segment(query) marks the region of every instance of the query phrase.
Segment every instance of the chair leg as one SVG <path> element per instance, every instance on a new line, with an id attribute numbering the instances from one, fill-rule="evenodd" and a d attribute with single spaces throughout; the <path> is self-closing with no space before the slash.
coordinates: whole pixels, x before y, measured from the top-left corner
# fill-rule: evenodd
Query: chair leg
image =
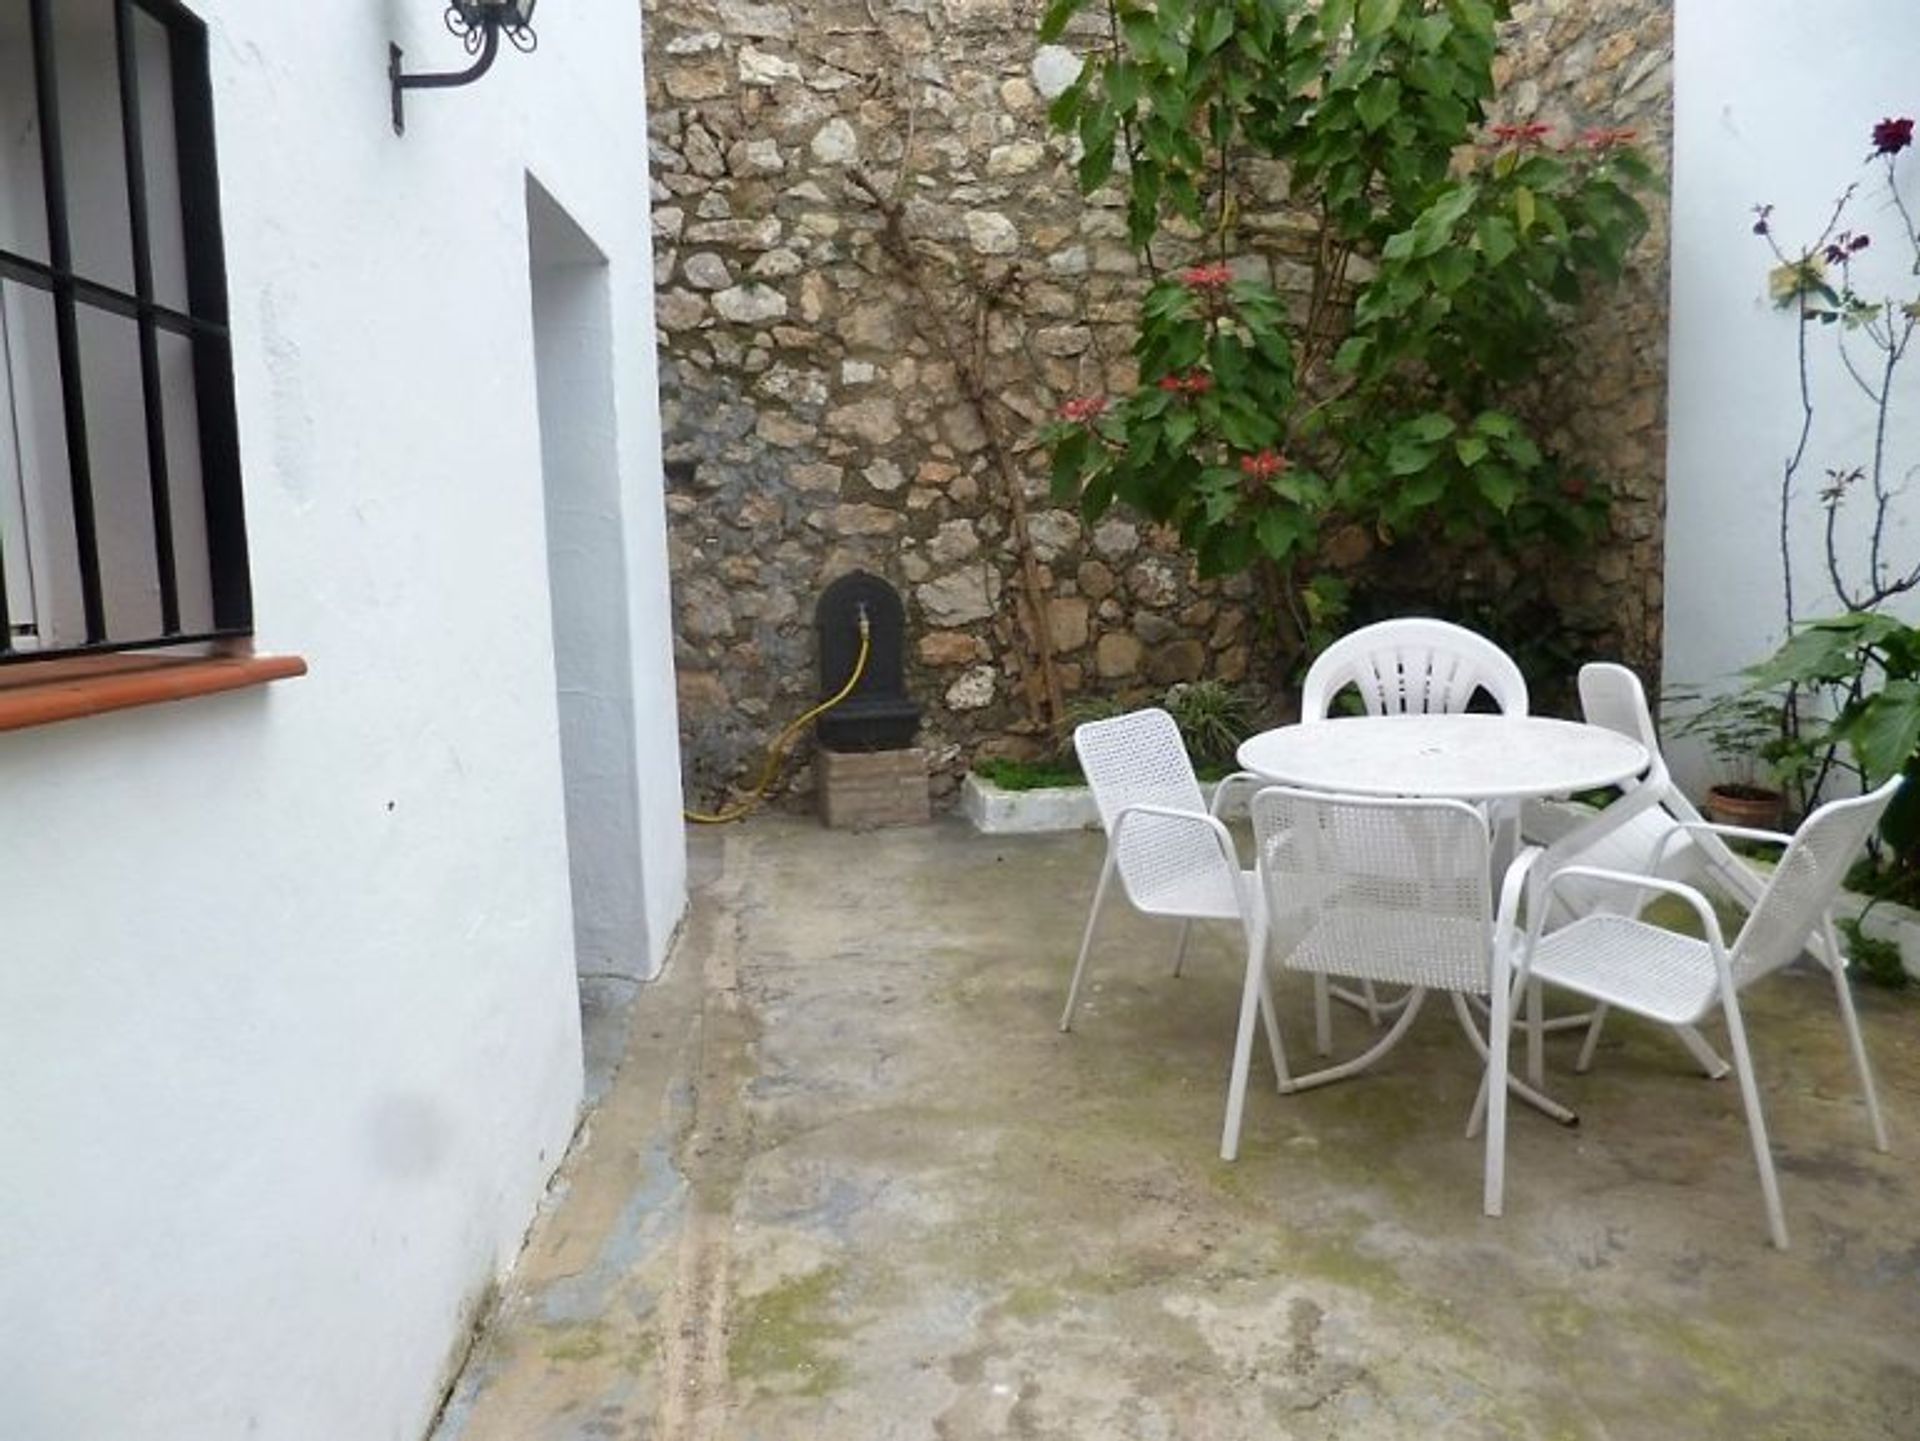
<path id="1" fill-rule="evenodd" d="M 1192 924 L 1191 920 L 1183 920 L 1180 925 L 1174 956 L 1172 975 L 1178 979 L 1182 974 Z"/>
<path id="2" fill-rule="evenodd" d="M 1534 1088 L 1544 1087 L 1544 998 L 1542 984 L 1536 980 L 1529 982 L 1526 992 L 1527 1038 L 1526 1061 L 1527 1080 Z"/>
<path id="3" fill-rule="evenodd" d="M 1486 1142 L 1483 1211 L 1488 1217 L 1501 1217 L 1504 1211 L 1504 1169 L 1508 1091 L 1507 1080 L 1512 1027 L 1511 1022 L 1512 990 L 1501 968 L 1496 971 L 1496 982 L 1492 989 L 1487 1068 L 1481 1087 L 1485 1099 L 1487 1137 Z"/>
<path id="4" fill-rule="evenodd" d="M 1082 944 L 1070 984 L 1069 993 L 1058 1028 L 1063 1032 L 1069 1032 L 1076 1007 L 1083 975 L 1089 959 L 1099 914 L 1115 868 L 1115 856 L 1109 847 L 1084 930 Z"/>
<path id="5" fill-rule="evenodd" d="M 1756 1163 L 1760 1178 L 1771 1240 L 1778 1249 L 1788 1249 L 1788 1238 L 1778 1186 L 1746 1036 L 1737 1000 L 1730 992 L 1723 996 L 1723 1005 Z"/>
<path id="6" fill-rule="evenodd" d="M 1277 1089 L 1284 1093 L 1289 1087 L 1290 1079 L 1281 1034 L 1279 1029 L 1270 978 L 1265 963 L 1265 937 L 1261 936 L 1259 946 L 1262 962 L 1260 969 L 1260 998 L 1261 1012 L 1271 1059 L 1275 1069 Z"/>
<path id="7" fill-rule="evenodd" d="M 1672 1030 L 1675 1037 L 1698 1064 L 1707 1078 L 1718 1080 L 1729 1074 L 1732 1069 L 1693 1026 L 1674 1026 Z M 1586 1035 L 1575 1063 L 1575 1072 L 1585 1074 L 1590 1070 L 1602 1029 L 1611 1008 L 1600 1002 L 1592 1012 Z"/>
<path id="8" fill-rule="evenodd" d="M 1372 981 L 1362 981 L 1362 992 L 1364 1007 L 1370 1025 L 1376 1029 L 1380 1026 L 1381 1009 Z"/>
<path id="9" fill-rule="evenodd" d="M 1827 945 L 1830 956 L 1828 967 L 1834 983 L 1843 1024 L 1855 1067 L 1861 1086 L 1876 1149 L 1884 1154 L 1890 1147 L 1853 1001 L 1846 977 L 1837 938 L 1829 933 Z"/>
<path id="10" fill-rule="evenodd" d="M 1314 1006 L 1316 1045 L 1317 1053 L 1322 1056 L 1332 1055 L 1331 1022 L 1331 983 L 1325 974 L 1316 974 L 1314 978 Z"/>
<path id="11" fill-rule="evenodd" d="M 1701 1067 L 1708 1079 L 1723 1079 L 1732 1068 L 1707 1042 L 1693 1026 L 1679 1026 L 1674 1028 L 1676 1038 Z"/>
<path id="12" fill-rule="evenodd" d="M 1575 1071 L 1579 1074 L 1586 1074 L 1590 1069 L 1600 1036 L 1610 1008 L 1604 1003 L 1598 1003 L 1593 1010 L 1587 1032 L 1575 1062 Z"/>
<path id="13" fill-rule="evenodd" d="M 1262 1009 L 1262 993 L 1267 990 L 1265 971 L 1265 936 L 1262 932 L 1249 939 L 1247 960 L 1220 1152 L 1223 1160 L 1234 1161 L 1237 1155 L 1250 1067 L 1256 1017 Z M 1276 1067 L 1285 1075 L 1284 1052 L 1279 1049 L 1277 1029 L 1269 1032 L 1269 1043 L 1274 1046 Z"/>

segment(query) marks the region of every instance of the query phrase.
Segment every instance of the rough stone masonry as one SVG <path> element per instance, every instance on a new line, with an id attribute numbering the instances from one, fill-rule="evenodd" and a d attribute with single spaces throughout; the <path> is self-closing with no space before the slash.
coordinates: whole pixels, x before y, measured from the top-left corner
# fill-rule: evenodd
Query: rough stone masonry
<path id="1" fill-rule="evenodd" d="M 1264 678 L 1244 582 L 1200 583 L 1176 538 L 1121 512 L 1092 527 L 1049 502 L 1034 434 L 1067 396 L 1131 384 L 1129 315 L 1139 283 L 1115 193 L 1082 200 L 1071 178 L 1069 142 L 1049 132 L 1044 107 L 1077 73 L 1072 52 L 1037 45 L 1038 0 L 650 0 L 646 7 L 657 281 L 683 747 L 690 793 L 705 798 L 742 772 L 815 691 L 812 603 L 829 580 L 857 566 L 885 576 L 908 598 L 910 686 L 925 706 L 936 799 L 947 798 L 976 754 L 1037 751 L 1027 692 L 1036 684 L 1005 497 L 978 416 L 958 392 L 954 367 L 881 242 L 881 217 L 851 177 L 877 177 L 899 200 L 945 305 L 975 314 L 1001 424 L 1022 465 L 1044 600 L 1044 625 L 1067 695 L 1137 700 L 1180 680 Z M 1618 498 L 1611 539 L 1555 582 L 1594 646 L 1645 667 L 1659 652 L 1667 234 L 1661 212 L 1624 285 L 1580 321 L 1564 373 L 1542 379 L 1558 447 L 1610 482 Z M 1500 67 L 1503 120 L 1634 127 L 1659 163 L 1670 153 L 1671 0 L 1524 0 L 1515 6 Z M 1280 206 L 1246 220 L 1247 256 L 1287 291 L 1307 283 L 1308 229 Z"/>

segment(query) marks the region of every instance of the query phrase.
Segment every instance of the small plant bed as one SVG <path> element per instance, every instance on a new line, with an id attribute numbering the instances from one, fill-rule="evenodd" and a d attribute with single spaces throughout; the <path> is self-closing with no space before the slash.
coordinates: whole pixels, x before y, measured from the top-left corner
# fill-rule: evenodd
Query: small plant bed
<path id="1" fill-rule="evenodd" d="M 973 773 L 1002 790 L 1016 792 L 1069 787 L 1084 787 L 1086 783 L 1083 773 L 1075 761 L 1055 759 L 1024 761 L 1005 758 L 983 758 L 972 766 Z M 1215 783 L 1233 773 L 1235 767 L 1222 763 L 1210 762 L 1195 766 L 1197 777 L 1204 783 Z"/>
<path id="2" fill-rule="evenodd" d="M 1070 740 L 1052 754 L 1028 761 L 995 756 L 976 760 L 962 790 L 962 810 L 980 831 L 996 834 L 1048 832 L 1096 827 L 1100 820 Z M 1173 685 L 1156 702 L 1173 717 L 1199 781 L 1208 788 L 1238 769 L 1233 756 L 1241 741 L 1258 729 L 1256 705 L 1244 692 L 1218 681 L 1204 680 Z M 1071 714 L 1075 725 L 1111 718 L 1128 709 L 1115 701 L 1083 701 Z"/>

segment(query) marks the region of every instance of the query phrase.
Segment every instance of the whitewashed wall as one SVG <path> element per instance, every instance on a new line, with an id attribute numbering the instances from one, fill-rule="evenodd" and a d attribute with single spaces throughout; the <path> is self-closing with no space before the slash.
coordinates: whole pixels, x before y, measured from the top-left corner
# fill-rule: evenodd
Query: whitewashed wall
<path id="1" fill-rule="evenodd" d="M 1819 234 L 1841 190 L 1858 177 L 1865 182 L 1853 215 L 1878 242 L 1859 266 L 1864 292 L 1914 291 L 1911 250 L 1897 245 L 1879 181 L 1861 170 L 1875 121 L 1920 113 L 1920 7 L 1906 0 L 1677 0 L 1665 677 L 1667 685 L 1723 687 L 1741 667 L 1764 657 L 1784 634 L 1777 494 L 1800 428 L 1795 321 L 1766 298 L 1771 254 L 1752 230 L 1754 204 L 1772 203 L 1775 234 L 1789 250 Z M 1819 419 L 1791 515 L 1797 608 L 1802 617 L 1840 609 L 1825 576 L 1824 517 L 1817 498 L 1827 468 L 1864 464 L 1871 454 L 1870 412 L 1822 335 L 1813 336 L 1813 392 Z M 1903 385 L 1904 411 L 1889 440 L 1895 479 L 1920 462 L 1920 368 L 1910 368 Z M 1920 564 L 1920 487 L 1899 502 L 1889 554 Z M 1676 773 L 1697 788 L 1711 777 L 1695 747 L 1675 746 Z M 1865 539 L 1857 522 L 1843 530 L 1843 549 L 1855 575 L 1864 564 Z M 1910 152 L 1901 162 L 1909 204 L 1920 201 L 1920 159 Z"/>
<path id="2" fill-rule="evenodd" d="M 389 128 L 385 68 L 391 38 L 421 67 L 464 64 L 433 0 L 334 0 L 321 6 L 198 0 L 210 25 L 259 648 L 306 655 L 313 674 L 273 688 L 0 736 L 0 1434 L 12 1441 L 411 1441 L 423 1431 L 472 1311 L 516 1247 L 574 1126 L 582 1075 L 544 525 L 527 235 L 530 175 L 607 258 L 625 568 L 644 904 L 633 966 L 656 967 L 682 907 L 684 881 L 655 406 L 638 5 L 546 5 L 537 56 L 504 55 L 494 75 L 471 90 L 413 97 L 404 140 Z"/>

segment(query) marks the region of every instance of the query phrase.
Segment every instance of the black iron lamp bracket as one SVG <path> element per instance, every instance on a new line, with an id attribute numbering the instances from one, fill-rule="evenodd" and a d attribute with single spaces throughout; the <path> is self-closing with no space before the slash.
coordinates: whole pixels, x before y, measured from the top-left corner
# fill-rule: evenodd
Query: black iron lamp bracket
<path id="1" fill-rule="evenodd" d="M 537 0 L 452 0 L 443 17 L 449 31 L 460 38 L 474 62 L 463 71 L 404 73 L 403 52 L 398 44 L 390 45 L 389 71 L 392 125 L 397 136 L 405 133 L 404 95 L 407 90 L 453 89 L 477 82 L 492 68 L 499 54 L 503 34 L 520 52 L 531 53 L 537 46 L 537 37 L 530 24 Z"/>

